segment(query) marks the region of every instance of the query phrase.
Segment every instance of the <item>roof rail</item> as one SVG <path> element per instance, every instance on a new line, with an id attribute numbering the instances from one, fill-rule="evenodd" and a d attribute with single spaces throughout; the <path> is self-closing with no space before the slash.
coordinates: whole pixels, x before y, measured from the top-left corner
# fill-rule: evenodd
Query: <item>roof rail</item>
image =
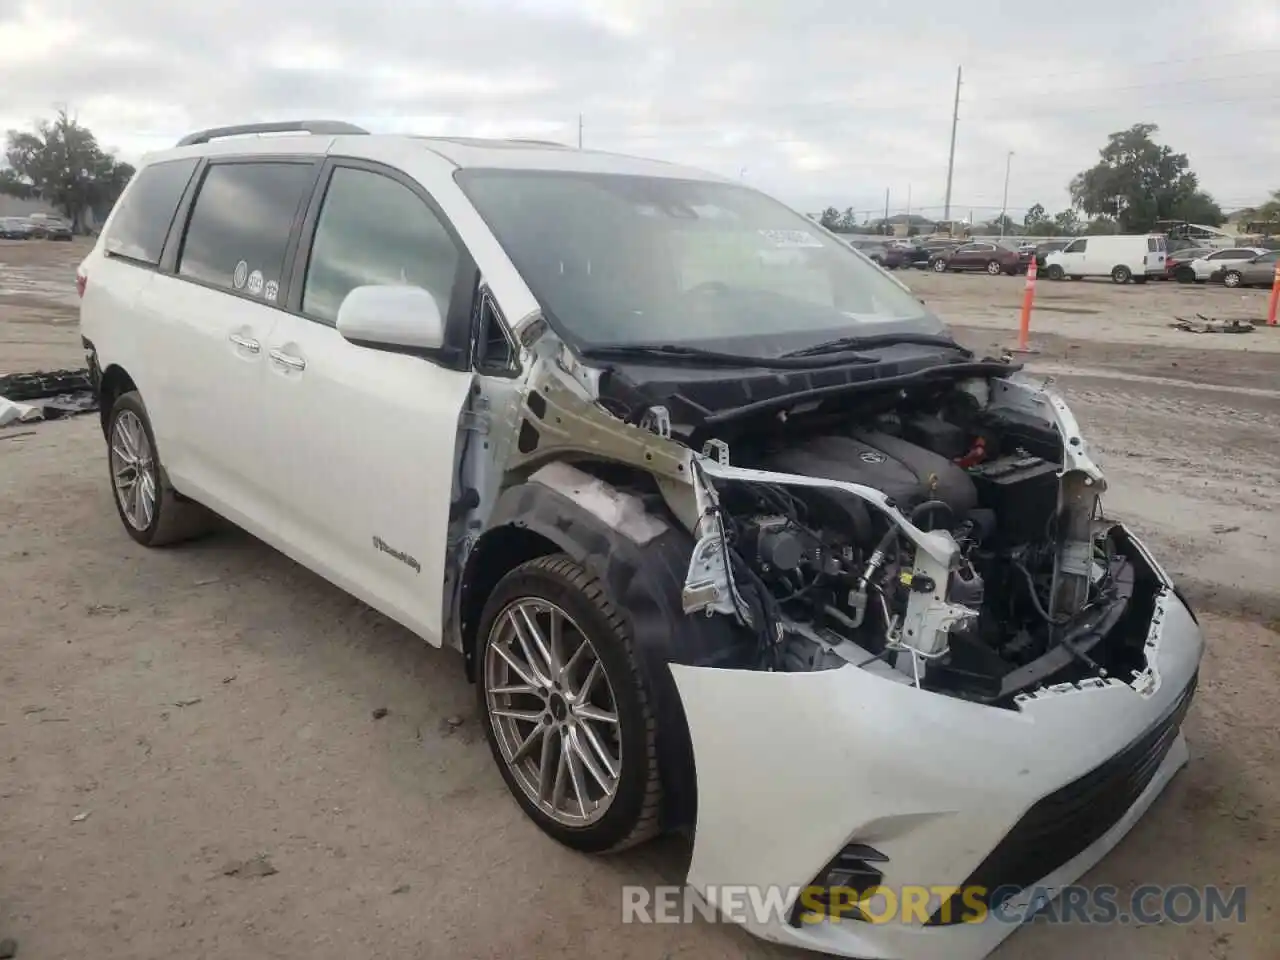
<path id="1" fill-rule="evenodd" d="M 279 133 L 304 133 L 316 135 L 369 135 L 367 130 L 342 121 L 320 120 L 300 120 L 298 121 L 264 122 L 209 128 L 192 133 L 182 138 L 178 143 L 178 147 L 206 143 L 216 138 L 250 134 Z"/>

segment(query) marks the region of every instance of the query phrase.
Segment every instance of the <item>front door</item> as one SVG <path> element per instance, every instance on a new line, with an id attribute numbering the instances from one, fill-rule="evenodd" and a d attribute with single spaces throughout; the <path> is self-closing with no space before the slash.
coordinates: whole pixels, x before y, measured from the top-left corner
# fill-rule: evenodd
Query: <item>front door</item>
<path id="1" fill-rule="evenodd" d="M 1079 238 L 1068 244 L 1062 252 L 1061 263 L 1065 274 L 1069 276 L 1079 276 L 1088 273 L 1086 261 L 1088 240 L 1084 238 Z"/>
<path id="2" fill-rule="evenodd" d="M 469 318 L 471 305 L 466 279 L 476 276 L 465 250 L 422 190 L 397 174 L 357 162 L 338 161 L 327 177 L 302 271 L 295 274 L 296 309 L 282 315 L 264 346 L 267 386 L 264 414 L 273 425 L 270 457 L 277 495 L 277 518 L 287 549 L 310 567 L 438 645 L 442 639 L 442 588 L 460 416 L 473 381 L 470 372 L 418 357 L 357 346 L 344 339 L 334 325 L 341 302 L 351 289 L 368 284 L 417 285 L 434 295 L 447 324 Z"/>

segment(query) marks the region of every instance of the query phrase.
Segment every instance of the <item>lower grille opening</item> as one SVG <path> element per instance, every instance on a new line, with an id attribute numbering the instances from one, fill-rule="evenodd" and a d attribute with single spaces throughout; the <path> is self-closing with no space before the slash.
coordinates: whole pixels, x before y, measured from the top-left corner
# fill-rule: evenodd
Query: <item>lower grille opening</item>
<path id="1" fill-rule="evenodd" d="M 1026 813 L 949 900 L 934 913 L 927 925 L 938 926 L 959 924 L 979 901 L 988 909 L 996 908 L 1083 852 L 1120 821 L 1150 783 L 1176 739 L 1195 692 L 1197 677 L 1193 678 L 1172 708 L 1142 736 L 1092 771 L 1041 799 Z M 965 890 L 971 891 L 963 905 L 961 899 Z"/>
<path id="2" fill-rule="evenodd" d="M 883 872 L 875 865 L 887 862 L 889 858 L 870 846 L 855 843 L 847 845 L 805 889 L 792 909 L 788 924 L 797 928 L 831 916 L 842 917 L 846 915 L 864 919 L 856 903 L 883 884 Z"/>

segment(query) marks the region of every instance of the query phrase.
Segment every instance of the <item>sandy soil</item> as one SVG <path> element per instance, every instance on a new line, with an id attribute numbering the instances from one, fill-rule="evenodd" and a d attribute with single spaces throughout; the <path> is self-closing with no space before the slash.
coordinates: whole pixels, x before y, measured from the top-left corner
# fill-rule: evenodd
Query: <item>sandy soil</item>
<path id="1" fill-rule="evenodd" d="M 542 837 L 511 801 L 478 732 L 471 693 L 455 655 L 436 651 L 255 540 L 232 528 L 176 551 L 144 551 L 124 535 L 112 510 L 96 417 L 0 430 L 0 935 L 19 939 L 20 957 L 480 957 L 584 955 L 645 958 L 805 956 L 772 948 L 723 925 L 621 927 L 620 885 L 680 882 L 689 853 L 676 839 L 606 860 L 578 857 Z M 1222 290 L 1058 284 L 1096 314 L 1037 315 L 1031 368 L 1055 377 L 1071 399 L 1112 482 L 1107 506 L 1143 529 L 1202 605 L 1210 647 L 1187 731 L 1194 757 L 1147 817 L 1086 880 L 1129 888 L 1142 883 L 1249 884 L 1247 924 L 1027 928 L 997 951 L 998 960 L 1153 957 L 1226 960 L 1274 957 L 1280 922 L 1272 906 L 1280 892 L 1280 747 L 1278 596 L 1268 546 L 1280 537 L 1273 491 L 1280 473 L 1277 335 L 1171 336 L 1160 311 L 1229 315 L 1176 300 L 1225 305 L 1240 297 Z M 0 244 L 0 373 L 81 364 L 71 282 L 80 244 Z M 988 352 L 1006 344 L 1016 318 L 1020 280 L 910 274 L 909 281 L 974 347 Z M 259 855 L 278 872 L 253 877 Z"/>

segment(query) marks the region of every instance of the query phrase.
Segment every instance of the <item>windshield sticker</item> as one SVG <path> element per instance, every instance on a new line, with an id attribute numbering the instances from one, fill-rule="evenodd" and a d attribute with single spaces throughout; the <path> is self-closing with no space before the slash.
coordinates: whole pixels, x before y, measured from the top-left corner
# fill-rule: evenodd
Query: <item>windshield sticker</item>
<path id="1" fill-rule="evenodd" d="M 246 261 L 240 260 L 235 266 L 232 279 L 233 286 L 236 290 L 240 290 L 244 288 L 247 280 L 249 267 Z"/>
<path id="2" fill-rule="evenodd" d="M 264 284 L 264 278 L 261 271 L 255 270 L 248 275 L 247 285 L 247 289 L 250 294 L 254 296 L 258 296 L 263 292 Z"/>
<path id="3" fill-rule="evenodd" d="M 762 229 L 758 232 L 767 239 L 773 242 L 776 247 L 783 248 L 822 248 L 823 244 L 818 238 L 806 231 L 800 230 L 782 230 Z"/>
<path id="4" fill-rule="evenodd" d="M 276 302 L 278 295 L 278 283 L 274 280 L 266 283 L 265 287 L 264 298 L 270 302 Z"/>

